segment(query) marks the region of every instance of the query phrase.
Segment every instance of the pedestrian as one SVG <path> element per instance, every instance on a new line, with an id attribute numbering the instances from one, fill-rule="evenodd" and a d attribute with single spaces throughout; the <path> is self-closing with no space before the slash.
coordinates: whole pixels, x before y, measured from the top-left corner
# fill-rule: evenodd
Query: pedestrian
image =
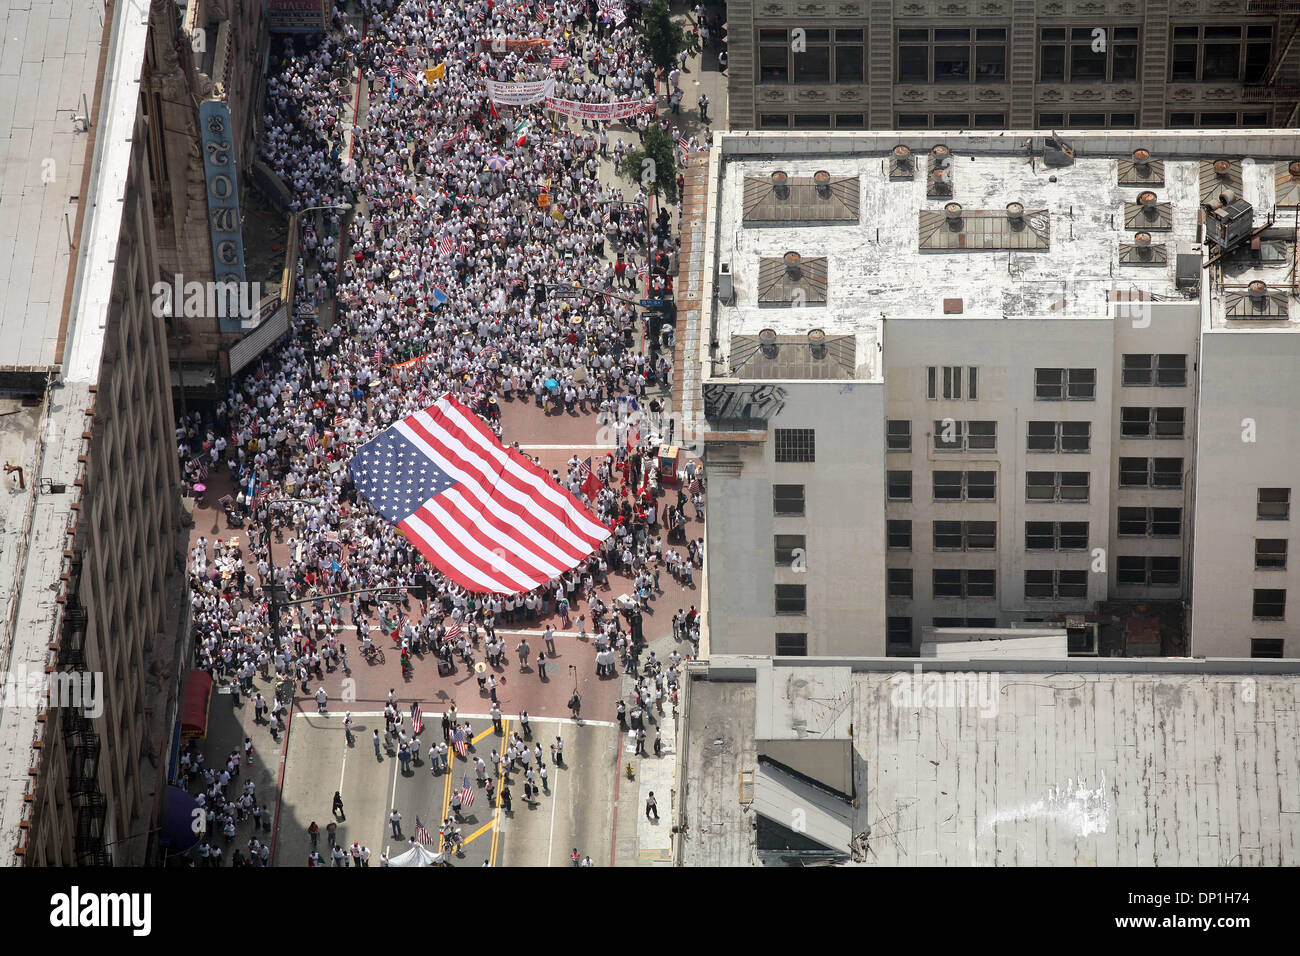
<path id="1" fill-rule="evenodd" d="M 332 820 L 327 825 L 326 829 L 329 846 L 336 847 L 337 841 L 337 823 Z"/>
<path id="2" fill-rule="evenodd" d="M 345 819 L 344 810 L 344 804 L 340 792 L 336 791 L 333 798 L 332 807 L 332 813 L 341 819 Z"/>
<path id="3" fill-rule="evenodd" d="M 657 802 L 652 790 L 648 795 L 646 803 L 646 818 L 649 819 L 653 816 L 654 821 L 658 823 L 659 817 L 657 809 Z"/>
<path id="4" fill-rule="evenodd" d="M 644 756 L 646 752 L 645 747 L 646 732 L 643 727 L 636 731 L 636 744 L 635 755 L 639 755 Z"/>
<path id="5" fill-rule="evenodd" d="M 552 761 L 557 767 L 563 766 L 563 742 L 561 737 L 557 735 L 555 743 L 551 745 Z"/>
<path id="6" fill-rule="evenodd" d="M 344 726 L 346 743 L 350 747 L 354 745 L 354 738 L 352 730 L 353 725 L 350 712 L 345 712 Z"/>
<path id="7" fill-rule="evenodd" d="M 390 815 L 390 822 L 392 830 L 392 836 L 395 838 L 401 838 L 401 814 L 394 808 Z"/>
<path id="8" fill-rule="evenodd" d="M 546 679 L 546 658 L 544 654 L 539 653 L 537 660 L 537 667 L 540 680 L 545 681 Z"/>
<path id="9" fill-rule="evenodd" d="M 548 793 L 549 795 L 548 776 L 548 772 L 545 764 L 540 764 L 538 770 L 539 775 L 543 792 Z"/>
<path id="10" fill-rule="evenodd" d="M 625 702 L 620 699 L 617 706 L 617 719 L 621 730 L 625 732 L 628 728 L 627 719 L 627 710 Z"/>
<path id="11" fill-rule="evenodd" d="M 512 812 L 511 805 L 511 792 L 508 786 L 503 786 L 501 792 L 501 802 L 504 812 L 508 814 Z"/>
<path id="12" fill-rule="evenodd" d="M 318 824 L 313 820 L 308 827 L 308 831 L 312 846 L 312 850 L 316 850 L 318 844 L 319 830 Z"/>
<path id="13" fill-rule="evenodd" d="M 328 696 L 324 688 L 320 686 L 315 695 L 318 706 L 318 713 L 325 714 Z"/>
<path id="14" fill-rule="evenodd" d="M 576 691 L 569 698 L 568 706 L 571 711 L 572 716 L 575 721 L 580 718 L 581 702 L 580 697 Z"/>
<path id="15" fill-rule="evenodd" d="M 502 716 L 499 706 L 494 702 L 490 711 L 494 732 L 499 735 L 503 733 Z"/>
<path id="16" fill-rule="evenodd" d="M 527 710 L 522 710 L 520 716 L 520 723 L 523 730 L 525 739 L 531 740 L 532 736 L 531 727 L 529 720 L 529 716 Z"/>
<path id="17" fill-rule="evenodd" d="M 374 749 L 377 760 L 382 760 L 380 735 L 378 729 L 373 730 L 373 741 Z"/>
<path id="18" fill-rule="evenodd" d="M 399 748 L 398 756 L 401 767 L 401 771 L 404 775 L 410 773 L 410 763 L 411 757 L 409 747 L 404 741 Z"/>
<path id="19" fill-rule="evenodd" d="M 661 735 L 659 729 L 657 728 L 654 740 L 653 747 L 656 758 L 662 757 L 662 744 Z"/>

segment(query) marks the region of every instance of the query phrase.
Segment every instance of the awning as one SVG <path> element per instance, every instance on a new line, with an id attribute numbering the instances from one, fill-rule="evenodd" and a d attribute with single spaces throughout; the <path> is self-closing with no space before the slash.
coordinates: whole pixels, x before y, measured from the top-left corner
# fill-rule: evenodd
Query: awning
<path id="1" fill-rule="evenodd" d="M 202 738 L 206 736 L 208 725 L 208 713 L 213 681 L 211 676 L 207 672 L 194 668 L 186 675 L 182 708 L 181 735 L 183 739 Z"/>
<path id="2" fill-rule="evenodd" d="M 814 786 L 768 763 L 760 762 L 755 770 L 753 808 L 758 813 L 783 827 L 797 829 L 801 835 L 832 850 L 850 855 L 853 832 L 854 808 L 846 801 Z M 798 821 L 798 827 L 792 827 L 792 821 Z"/>

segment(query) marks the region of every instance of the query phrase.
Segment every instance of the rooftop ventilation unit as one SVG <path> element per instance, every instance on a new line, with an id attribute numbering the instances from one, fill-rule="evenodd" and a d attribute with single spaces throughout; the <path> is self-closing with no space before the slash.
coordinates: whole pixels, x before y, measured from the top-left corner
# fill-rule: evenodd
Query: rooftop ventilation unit
<path id="1" fill-rule="evenodd" d="M 1015 201 L 1007 203 L 1006 209 L 1008 222 L 1012 229 L 1020 229 L 1024 228 L 1024 208 L 1022 203 Z"/>
<path id="2" fill-rule="evenodd" d="M 1151 168 L 1151 155 L 1148 149 L 1143 148 L 1139 148 L 1133 151 L 1132 157 L 1135 171 L 1144 176 L 1149 175 Z"/>
<path id="3" fill-rule="evenodd" d="M 807 333 L 807 338 L 811 356 L 815 360 L 821 360 L 825 358 L 827 353 L 826 344 L 826 336 L 824 330 L 818 328 L 814 328 Z"/>
<path id="4" fill-rule="evenodd" d="M 1058 167 L 1072 165 L 1074 161 L 1075 153 L 1072 145 L 1063 139 L 1053 130 L 1051 134 L 1046 140 L 1044 146 L 1044 163 L 1050 167 Z"/>
<path id="5" fill-rule="evenodd" d="M 1217 246 L 1221 252 L 1232 249 L 1249 235 L 1253 227 L 1253 206 L 1243 199 L 1235 198 L 1231 190 L 1223 189 L 1219 196 L 1219 203 L 1209 208 L 1206 213 L 1206 239 Z"/>
<path id="6" fill-rule="evenodd" d="M 1220 159 L 1213 162 L 1213 170 L 1215 175 L 1219 178 L 1225 180 L 1229 178 L 1232 166 L 1231 161 L 1224 159 Z"/>
<path id="7" fill-rule="evenodd" d="M 1248 283 L 1247 290 L 1248 294 L 1251 299 L 1253 304 L 1260 308 L 1264 306 L 1268 296 L 1269 288 L 1266 282 L 1256 279 Z"/>
<path id="8" fill-rule="evenodd" d="M 946 204 L 944 208 L 945 216 L 947 222 L 952 229 L 959 229 L 962 224 L 962 205 L 954 201 Z"/>
<path id="9" fill-rule="evenodd" d="M 1190 251 L 1179 251 L 1176 255 L 1176 287 L 1183 291 L 1194 291 L 1199 288 L 1202 265 L 1202 257 L 1199 253 Z"/>
<path id="10" fill-rule="evenodd" d="M 1149 191 L 1143 191 L 1137 198 L 1137 202 L 1141 209 L 1143 215 L 1149 219 L 1156 219 L 1158 215 L 1158 211 L 1157 196 L 1155 192 Z"/>
<path id="11" fill-rule="evenodd" d="M 952 197 L 954 193 L 950 150 L 944 145 L 940 144 L 933 147 L 929 155 L 929 174 L 927 184 L 927 198 L 947 198 Z"/>
<path id="12" fill-rule="evenodd" d="M 775 330 L 768 328 L 760 331 L 758 337 L 760 349 L 763 356 L 768 359 L 773 359 L 777 357 L 779 349 L 777 342 L 777 334 Z"/>
<path id="13" fill-rule="evenodd" d="M 790 189 L 788 184 L 789 176 L 785 171 L 775 171 L 770 176 L 776 198 L 780 200 L 787 200 L 790 195 Z"/>
<path id="14" fill-rule="evenodd" d="M 801 255 L 795 251 L 789 251 L 783 255 L 786 274 L 789 279 L 796 282 L 802 278 Z"/>
<path id="15" fill-rule="evenodd" d="M 1292 180 L 1300 180 L 1300 161 L 1292 161 L 1287 166 L 1288 173 Z"/>
<path id="16" fill-rule="evenodd" d="M 1131 159 L 1118 161 L 1118 185 L 1143 186 L 1152 187 L 1163 186 L 1165 182 L 1165 165 L 1163 161 L 1152 159 L 1150 151 L 1145 148 L 1134 149 Z"/>
<path id="17" fill-rule="evenodd" d="M 820 170 L 814 173 L 813 178 L 815 189 L 818 196 L 823 199 L 829 199 L 831 194 L 830 188 L 831 176 L 829 172 L 825 170 Z"/>
<path id="18" fill-rule="evenodd" d="M 910 179 L 914 178 L 915 160 L 910 147 L 900 144 L 892 150 L 889 161 L 889 175 L 891 179 Z"/>

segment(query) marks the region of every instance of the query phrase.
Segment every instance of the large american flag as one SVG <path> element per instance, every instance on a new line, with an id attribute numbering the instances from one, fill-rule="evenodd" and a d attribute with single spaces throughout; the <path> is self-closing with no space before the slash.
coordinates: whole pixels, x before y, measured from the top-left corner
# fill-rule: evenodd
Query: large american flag
<path id="1" fill-rule="evenodd" d="M 446 638 L 449 640 L 453 640 L 459 638 L 462 633 L 462 629 L 460 621 L 454 619 L 446 631 Z"/>
<path id="2" fill-rule="evenodd" d="M 464 731 L 458 727 L 453 732 L 453 744 L 456 751 L 462 759 L 467 759 L 467 748 Z"/>
<path id="3" fill-rule="evenodd" d="M 439 571 L 471 592 L 513 594 L 529 591 L 577 566 L 609 536 L 610 530 L 570 493 L 551 482 L 550 474 L 520 453 L 503 447 L 483 421 L 448 394 L 433 405 L 394 424 L 357 450 L 349 469 L 357 489 L 379 513 L 396 526 Z"/>
<path id="4" fill-rule="evenodd" d="M 435 846 L 437 843 L 417 815 L 416 820 L 415 837 L 418 842 L 426 846 Z"/>
<path id="5" fill-rule="evenodd" d="M 463 809 L 472 806 L 474 799 L 474 793 L 473 789 L 470 785 L 467 773 L 463 779 L 463 785 L 460 794 Z"/>
<path id="6" fill-rule="evenodd" d="M 423 731 L 423 725 L 421 709 L 418 702 L 413 702 L 411 708 L 411 718 L 413 733 L 418 736 Z"/>

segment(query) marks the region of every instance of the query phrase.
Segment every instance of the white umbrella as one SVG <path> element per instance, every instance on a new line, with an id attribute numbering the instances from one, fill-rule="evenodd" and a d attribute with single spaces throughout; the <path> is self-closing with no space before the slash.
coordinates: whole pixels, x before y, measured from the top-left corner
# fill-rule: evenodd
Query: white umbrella
<path id="1" fill-rule="evenodd" d="M 441 861 L 444 856 L 440 853 L 434 853 L 418 842 L 411 845 L 409 850 L 396 857 L 390 859 L 389 865 L 393 867 L 427 867 L 435 865 Z"/>

